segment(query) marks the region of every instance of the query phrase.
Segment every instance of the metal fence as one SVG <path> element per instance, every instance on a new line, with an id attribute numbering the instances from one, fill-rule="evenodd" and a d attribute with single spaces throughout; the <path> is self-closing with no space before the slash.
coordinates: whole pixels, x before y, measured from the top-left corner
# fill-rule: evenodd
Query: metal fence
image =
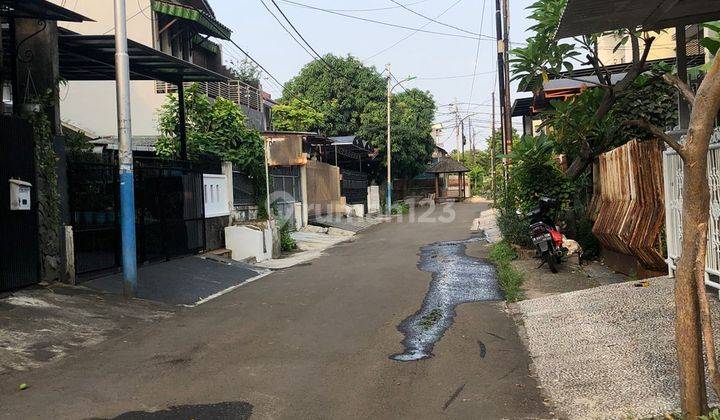
<path id="1" fill-rule="evenodd" d="M 0 292 L 37 283 L 40 279 L 39 239 L 37 190 L 34 155 L 35 151 L 32 127 L 27 121 L 12 116 L 0 116 Z M 32 183 L 29 210 L 12 210 L 10 203 L 10 179 Z"/>
<path id="2" fill-rule="evenodd" d="M 664 153 L 664 173 L 666 218 L 667 260 L 670 277 L 674 276 L 677 262 L 682 252 L 683 227 L 682 213 L 684 176 L 683 163 L 679 155 L 673 150 L 669 150 Z M 705 277 L 706 284 L 720 290 L 720 281 L 714 280 L 710 277 L 720 276 L 720 142 L 720 130 L 716 129 L 708 154 L 708 178 L 710 190 L 710 205 Z"/>
<path id="3" fill-rule="evenodd" d="M 194 84 L 198 85 L 201 92 L 205 93 L 208 97 L 213 98 L 222 97 L 230 100 L 239 105 L 258 111 L 262 111 L 262 95 L 261 90 L 243 82 L 236 80 L 232 80 L 227 82 L 188 82 L 183 85 L 188 88 Z M 177 86 L 166 82 L 156 81 L 156 93 L 173 93 L 177 92 Z"/>
<path id="4" fill-rule="evenodd" d="M 175 164 L 153 160 L 135 160 L 135 189 L 137 250 L 139 263 L 164 260 L 175 257 L 197 253 L 205 249 L 205 236 L 203 182 L 203 172 L 182 163 Z M 70 213 L 70 223 L 73 227 L 76 270 L 78 275 L 97 273 L 118 268 L 120 264 L 119 203 L 118 188 L 118 168 L 116 158 L 109 161 L 96 162 L 68 161 L 68 193 Z"/>

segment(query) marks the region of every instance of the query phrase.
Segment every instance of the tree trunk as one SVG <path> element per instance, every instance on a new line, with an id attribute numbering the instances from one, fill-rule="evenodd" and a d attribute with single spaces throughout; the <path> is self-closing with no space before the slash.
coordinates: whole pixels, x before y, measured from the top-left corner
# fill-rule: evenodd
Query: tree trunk
<path id="1" fill-rule="evenodd" d="M 704 282 L 705 247 L 707 232 L 709 194 L 706 170 L 707 164 L 707 151 L 698 156 L 694 153 L 688 153 L 688 160 L 684 165 L 683 226 L 682 254 L 676 270 L 675 291 L 676 318 L 675 327 L 677 358 L 679 367 L 682 413 L 690 418 L 695 418 L 707 411 L 706 392 L 699 312 L 699 305 L 696 284 L 696 276 L 700 276 Z M 697 261 L 701 261 L 699 271 Z"/>
<path id="2" fill-rule="evenodd" d="M 714 128 L 714 121 L 720 107 L 720 61 L 716 59 L 700 86 L 696 94 L 686 141 L 683 147 L 684 156 L 683 229 L 682 254 L 677 266 L 675 290 L 676 318 L 675 322 L 677 354 L 680 372 L 681 394 L 681 404 L 684 415 L 689 419 L 707 412 L 707 407 L 701 337 L 701 306 L 704 314 L 708 315 L 706 296 L 704 292 L 704 282 L 710 197 L 707 174 L 707 157 L 710 137 Z M 715 355 L 709 316 L 705 316 L 702 320 L 702 328 L 705 332 L 705 344 L 709 356 Z M 714 359 L 711 363 L 714 386 L 718 384 Z"/>

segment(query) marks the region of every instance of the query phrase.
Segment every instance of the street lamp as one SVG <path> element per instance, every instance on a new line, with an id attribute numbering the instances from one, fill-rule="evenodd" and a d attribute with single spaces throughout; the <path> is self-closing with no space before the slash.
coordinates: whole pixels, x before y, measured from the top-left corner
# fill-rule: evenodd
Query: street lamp
<path id="1" fill-rule="evenodd" d="M 392 75 L 390 71 L 390 64 L 386 64 L 387 78 L 387 189 L 386 204 L 388 217 L 391 215 L 392 197 L 392 186 L 391 153 L 391 105 L 392 91 L 398 86 L 405 82 L 415 79 L 415 76 L 410 76 L 398 82 L 394 85 L 392 85 Z"/>

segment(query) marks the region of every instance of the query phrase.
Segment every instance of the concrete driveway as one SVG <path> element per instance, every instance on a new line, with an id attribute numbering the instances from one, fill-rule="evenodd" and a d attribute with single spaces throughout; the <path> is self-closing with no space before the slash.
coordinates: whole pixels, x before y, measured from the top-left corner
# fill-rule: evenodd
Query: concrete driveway
<path id="1" fill-rule="evenodd" d="M 528 375 L 529 358 L 503 305 L 498 302 L 465 303 L 457 307 L 454 322 L 433 349 L 433 358 L 410 362 L 391 361 L 390 356 L 403 351 L 400 323 L 420 309 L 432 278 L 430 273 L 418 269 L 419 250 L 434 242 L 467 239 L 472 220 L 485 207 L 476 205 L 455 205 L 456 218 L 452 223 L 429 222 L 448 209 L 427 215 L 425 223 L 389 222 L 360 233 L 354 242 L 341 244 L 311 263 L 275 273 L 196 308 L 185 308 L 172 318 L 137 327 L 98 346 L 87 348 L 58 362 L 29 372 L 16 372 L 0 376 L 0 414 L 7 418 L 127 418 L 285 418 L 289 419 L 400 418 L 550 418 L 534 379 Z M 17 390 L 20 382 L 30 385 L 26 391 Z"/>

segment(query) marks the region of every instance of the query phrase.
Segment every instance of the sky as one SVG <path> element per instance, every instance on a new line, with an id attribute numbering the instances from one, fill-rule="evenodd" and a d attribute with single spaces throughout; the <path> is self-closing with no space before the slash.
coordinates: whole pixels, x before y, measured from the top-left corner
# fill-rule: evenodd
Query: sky
<path id="1" fill-rule="evenodd" d="M 461 116 L 471 115 L 476 133 L 476 147 L 484 149 L 484 140 L 491 131 L 491 93 L 497 90 L 496 68 L 497 64 L 495 33 L 495 2 L 491 0 L 396 0 L 419 13 L 437 20 L 460 29 L 451 28 L 427 20 L 399 6 L 391 0 L 291 0 L 296 3 L 336 11 L 340 13 L 424 30 L 466 36 L 470 38 L 418 32 L 413 30 L 385 26 L 299 6 L 283 0 L 274 0 L 313 48 L 321 54 L 352 55 L 381 71 L 390 63 L 392 72 L 399 81 L 411 75 L 417 79 L 402 84 L 407 88 L 417 88 L 430 91 L 439 106 L 436 121 L 454 125 L 450 104 L 457 100 Z M 233 30 L 233 40 L 279 80 L 283 84 L 297 74 L 312 58 L 298 45 L 265 8 L 260 0 L 209 0 L 218 19 Z M 510 0 L 510 42 L 523 42 L 527 37 L 526 30 L 529 25 L 526 8 L 533 0 Z M 455 131 L 448 127 L 437 141 L 449 151 L 455 149 Z M 222 42 L 225 59 L 237 60 L 244 55 L 228 42 Z M 276 98 L 281 96 L 281 87 L 266 77 L 262 86 Z M 263 0 L 277 16 L 291 30 L 270 0 Z M 486 35 L 479 42 L 465 31 Z M 518 94 L 514 85 L 511 91 L 512 100 L 528 94 Z M 521 121 L 517 118 L 512 125 L 521 129 Z M 497 121 L 499 128 L 499 107 Z"/>

